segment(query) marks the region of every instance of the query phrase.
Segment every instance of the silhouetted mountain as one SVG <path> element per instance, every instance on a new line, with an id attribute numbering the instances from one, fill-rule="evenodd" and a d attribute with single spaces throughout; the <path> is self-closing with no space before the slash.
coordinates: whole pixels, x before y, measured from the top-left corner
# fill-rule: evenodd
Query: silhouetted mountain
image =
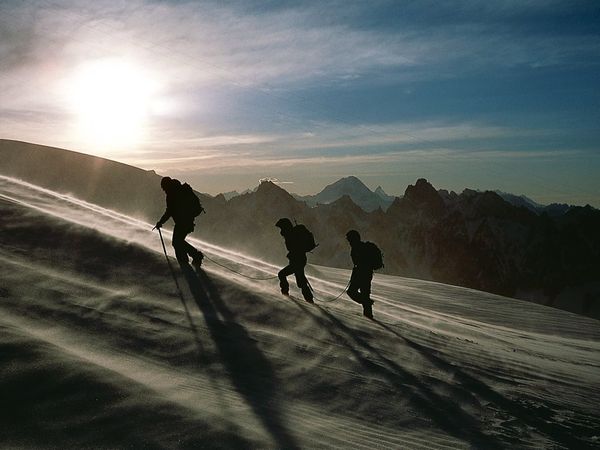
<path id="1" fill-rule="evenodd" d="M 515 206 L 519 206 L 524 207 L 538 214 L 546 213 L 551 216 L 556 217 L 560 216 L 568 212 L 570 209 L 574 207 L 573 205 L 553 203 L 548 205 L 540 204 L 524 195 L 517 195 L 498 191 L 494 191 L 506 201 Z"/>
<path id="2" fill-rule="evenodd" d="M 309 258 L 310 263 L 339 267 L 350 267 L 349 248 L 344 236 L 349 229 L 358 229 L 365 240 L 376 242 L 384 252 L 385 272 L 464 286 L 552 305 L 571 311 L 599 317 L 600 291 L 600 211 L 590 207 L 555 206 L 559 214 L 539 214 L 525 207 L 512 205 L 495 192 L 465 189 L 462 193 L 438 191 L 424 178 L 408 186 L 403 197 L 395 199 L 386 211 L 377 208 L 368 212 L 349 193 L 333 199 L 346 186 L 354 186 L 353 192 L 377 196 L 355 178 L 351 177 L 322 191 L 334 200 L 311 207 L 271 182 L 262 182 L 256 190 L 227 200 L 224 196 L 200 196 L 208 213 L 199 217 L 195 234 L 206 240 L 255 255 L 266 260 L 281 263 L 285 261 L 284 243 L 274 222 L 284 216 L 308 226 L 320 245 Z M 11 176 L 145 219 L 153 224 L 164 210 L 164 194 L 160 189 L 160 175 L 103 159 L 64 150 L 10 141 L 0 141 L 0 173 Z"/>
<path id="3" fill-rule="evenodd" d="M 501 196 L 505 200 L 509 203 L 515 206 L 521 206 L 535 212 L 540 212 L 540 210 L 544 208 L 544 206 L 523 195 L 517 195 L 504 192 L 498 190 L 494 191 L 494 192 Z"/>
<path id="4" fill-rule="evenodd" d="M 234 190 L 235 191 L 231 191 L 220 194 L 223 195 L 226 200 L 230 200 L 231 198 L 236 197 L 240 195 L 241 194 L 236 191 Z"/>
<path id="5" fill-rule="evenodd" d="M 327 186 L 320 192 L 314 195 L 302 195 L 291 192 L 292 197 L 307 204 L 312 207 L 322 204 L 329 204 L 345 196 L 351 197 L 352 201 L 367 212 L 373 211 L 379 208 L 385 211 L 391 205 L 396 197 L 388 195 L 379 185 L 375 191 L 371 191 L 361 180 L 354 176 L 350 176 L 341 179 L 332 184 Z M 227 200 L 241 194 L 234 191 L 229 193 L 224 194 Z M 248 189 L 242 193 L 253 192 L 256 188 L 253 190 Z M 267 179 L 262 181 L 271 181 Z"/>
<path id="6" fill-rule="evenodd" d="M 391 196 L 386 193 L 381 186 L 379 186 L 375 189 L 374 193 L 387 203 L 391 204 L 395 198 L 394 196 Z"/>
<path id="7" fill-rule="evenodd" d="M 249 193 L 256 191 L 258 187 L 256 187 L 252 189 L 248 188 L 244 190 L 241 192 L 236 191 L 236 190 L 218 194 L 223 196 L 226 200 L 229 200 L 235 197 Z"/>
<path id="8" fill-rule="evenodd" d="M 319 193 L 313 196 L 298 196 L 297 198 L 307 202 L 310 206 L 314 206 L 318 204 L 327 204 L 335 201 L 346 195 L 367 212 L 373 211 L 379 208 L 386 210 L 393 201 L 393 197 L 387 196 L 379 186 L 379 193 L 373 192 L 359 179 L 353 176 L 349 176 L 341 179 L 327 186 Z"/>
<path id="9" fill-rule="evenodd" d="M 564 204 L 553 203 L 540 208 L 539 212 L 548 214 L 549 216 L 556 217 L 561 216 L 567 213 L 571 209 L 576 207 L 572 205 Z"/>

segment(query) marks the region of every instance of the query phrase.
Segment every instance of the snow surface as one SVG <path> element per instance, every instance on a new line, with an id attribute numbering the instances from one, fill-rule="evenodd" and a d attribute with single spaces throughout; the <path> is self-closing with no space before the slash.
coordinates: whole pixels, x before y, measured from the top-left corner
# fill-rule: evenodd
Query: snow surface
<path id="1" fill-rule="evenodd" d="M 309 279 L 316 292 L 316 305 L 308 305 L 294 289 L 290 299 L 280 296 L 276 279 L 250 280 L 212 262 L 253 277 L 274 277 L 279 267 L 192 238 L 209 258 L 200 275 L 175 267 L 176 285 L 165 259 L 157 232 L 147 223 L 13 179 L 0 176 L 0 399 L 0 445 L 5 448 L 512 448 L 516 447 L 573 448 L 600 447 L 600 322 L 547 307 L 459 287 L 377 274 L 373 284 L 375 321 L 363 318 L 359 306 L 340 295 L 348 280 L 349 270 L 309 266 Z M 170 255 L 169 232 L 163 231 Z"/>

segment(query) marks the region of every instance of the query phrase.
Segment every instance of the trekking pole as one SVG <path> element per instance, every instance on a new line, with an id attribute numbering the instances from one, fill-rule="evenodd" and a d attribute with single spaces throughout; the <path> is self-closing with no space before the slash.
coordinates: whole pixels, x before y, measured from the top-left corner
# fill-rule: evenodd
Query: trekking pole
<path id="1" fill-rule="evenodd" d="M 160 238 L 165 257 L 171 273 L 176 285 L 177 289 L 182 300 L 183 302 L 183 294 L 180 287 L 176 277 L 175 272 L 172 265 L 167 253 L 166 248 L 162 234 L 161 229 L 162 228 L 158 228 Z"/>
<path id="2" fill-rule="evenodd" d="M 167 254 L 166 248 L 160 227 L 158 229 L 161 242 L 165 257 L 171 273 L 176 285 L 179 296 L 185 311 L 186 316 L 196 339 L 196 341 L 200 349 L 201 344 L 198 338 L 198 333 L 195 326 L 188 308 L 182 291 L 176 277 L 175 272 Z M 153 230 L 156 228 L 154 226 Z"/>

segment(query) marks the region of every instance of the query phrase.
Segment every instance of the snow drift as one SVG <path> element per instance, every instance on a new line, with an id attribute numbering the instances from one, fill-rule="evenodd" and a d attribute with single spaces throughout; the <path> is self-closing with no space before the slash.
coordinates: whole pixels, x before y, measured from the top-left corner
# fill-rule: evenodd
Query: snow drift
<path id="1" fill-rule="evenodd" d="M 170 274 L 158 237 L 151 225 L 76 199 L 2 176 L 0 180 L 0 358 L 0 397 L 0 442 L 3 447 L 84 448 L 325 448 L 495 448 L 519 446 L 582 448 L 600 445 L 597 427 L 600 417 L 600 328 L 597 320 L 469 289 L 379 274 L 374 278 L 375 321 L 363 319 L 360 308 L 344 297 L 333 300 L 344 288 L 350 272 L 312 265 L 307 273 L 316 291 L 316 305 L 278 295 L 277 280 L 252 281 L 212 262 L 260 279 L 276 274 L 276 266 L 200 241 L 195 242 L 209 257 L 201 274 L 176 269 L 177 286 Z"/>

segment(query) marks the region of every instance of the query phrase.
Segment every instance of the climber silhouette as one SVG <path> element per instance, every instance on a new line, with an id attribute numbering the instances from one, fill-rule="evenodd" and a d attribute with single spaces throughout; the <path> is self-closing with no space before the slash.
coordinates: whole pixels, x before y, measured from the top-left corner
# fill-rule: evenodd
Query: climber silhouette
<path id="1" fill-rule="evenodd" d="M 375 244 L 360 241 L 361 237 L 358 231 L 351 230 L 346 233 L 346 237 L 351 247 L 351 256 L 354 266 L 352 270 L 349 286 L 346 294 L 354 301 L 363 306 L 363 315 L 372 319 L 373 317 L 372 309 L 373 301 L 370 297 L 371 291 L 371 284 L 373 276 L 373 272 L 377 265 L 374 261 L 369 248 Z"/>
<path id="2" fill-rule="evenodd" d="M 290 263 L 278 273 L 282 295 L 289 295 L 289 284 L 286 277 L 294 273 L 297 285 L 301 290 L 304 298 L 308 303 L 314 303 L 313 298 L 313 294 L 304 272 L 307 261 L 306 252 L 311 250 L 315 247 L 312 235 L 303 225 L 299 225 L 293 226 L 291 222 L 288 218 L 280 218 L 274 226 L 280 228 L 280 234 L 285 238 L 285 245 L 288 252 L 287 257 Z M 310 238 L 306 239 L 306 232 L 310 233 Z M 312 244 L 307 245 L 307 241 L 312 240 Z"/>
<path id="3" fill-rule="evenodd" d="M 161 181 L 161 187 L 166 194 L 166 210 L 162 216 L 156 224 L 155 228 L 160 228 L 169 218 L 173 218 L 175 225 L 173 232 L 172 244 L 175 251 L 176 258 L 181 266 L 189 266 L 189 260 L 188 255 L 192 257 L 192 263 L 196 269 L 200 267 L 204 256 L 202 252 L 194 247 L 185 240 L 188 234 L 194 230 L 195 226 L 194 220 L 203 210 L 198 198 L 194 193 L 190 186 L 186 183 L 182 185 L 179 180 L 168 177 L 163 177 Z"/>

